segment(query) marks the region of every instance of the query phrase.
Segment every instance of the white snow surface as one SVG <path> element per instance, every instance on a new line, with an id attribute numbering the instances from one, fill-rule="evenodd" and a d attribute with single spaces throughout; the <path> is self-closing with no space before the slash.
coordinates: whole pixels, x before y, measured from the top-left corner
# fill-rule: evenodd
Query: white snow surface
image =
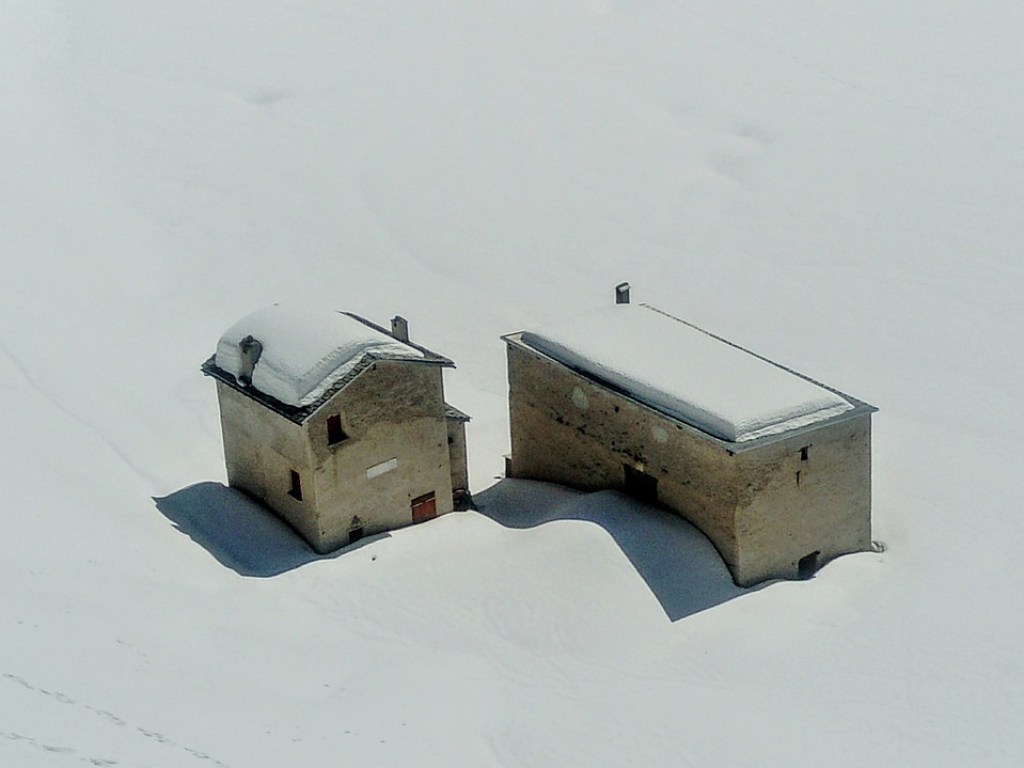
<path id="1" fill-rule="evenodd" d="M 547 330 L 523 332 L 522 341 L 560 362 L 614 386 L 642 403 L 727 441 L 742 442 L 784 432 L 815 423 L 853 409 L 853 405 L 833 392 L 664 314 L 644 306 L 621 303 L 569 319 Z"/>
<path id="2" fill-rule="evenodd" d="M 262 344 L 262 352 L 252 371 L 252 387 L 288 405 L 303 406 L 311 404 L 336 382 L 354 368 L 369 354 L 382 359 L 423 359 L 421 351 L 340 312 L 288 305 L 272 305 L 249 314 L 229 328 L 218 340 L 215 359 L 217 366 L 237 378 L 241 372 L 240 342 L 250 335 Z"/>
<path id="3" fill-rule="evenodd" d="M 1019 407 L 1024 329 L 1024 48 L 1024 4 L 998 0 L 855 0 L 698 3 L 694 0 L 559 0 L 550 3 L 332 0 L 167 3 L 154 0 L 4 0 L 0 5 L 0 394 L 0 581 L 0 765 L 67 768 L 93 765 L 257 768 L 355 766 L 729 766 L 1018 766 L 1024 764 L 1024 617 L 1019 604 L 1024 575 L 1024 411 Z M 837 558 L 810 580 L 737 591 L 680 526 L 649 518 L 616 497 L 495 481 L 509 446 L 503 332 L 551 325 L 613 301 L 613 285 L 630 280 L 634 296 L 879 406 L 873 421 L 873 534 L 887 549 Z M 226 488 L 215 386 L 196 369 L 236 318 L 275 302 L 346 308 L 370 319 L 403 314 L 415 340 L 454 359 L 445 395 L 467 414 L 471 486 L 484 511 L 456 513 L 318 559 L 281 524 Z"/>

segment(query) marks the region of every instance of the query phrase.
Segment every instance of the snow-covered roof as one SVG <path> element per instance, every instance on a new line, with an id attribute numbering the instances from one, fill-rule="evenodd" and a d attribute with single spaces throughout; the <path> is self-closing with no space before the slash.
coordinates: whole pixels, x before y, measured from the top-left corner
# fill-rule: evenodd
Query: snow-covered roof
<path id="1" fill-rule="evenodd" d="M 665 414 L 726 441 L 743 442 L 786 432 L 842 414 L 856 407 L 844 397 L 808 379 L 646 305 L 621 304 L 595 311 L 544 331 L 524 332 L 519 337 L 524 344 Z"/>
<path id="2" fill-rule="evenodd" d="M 285 405 L 300 408 L 311 406 L 328 391 L 367 360 L 391 359 L 421 362 L 449 362 L 415 345 L 402 342 L 362 319 L 345 313 L 281 304 L 261 309 L 238 321 L 221 336 L 213 360 L 216 368 L 238 380 L 243 372 L 241 344 L 248 337 L 258 340 L 262 348 L 251 374 L 251 388 Z"/>

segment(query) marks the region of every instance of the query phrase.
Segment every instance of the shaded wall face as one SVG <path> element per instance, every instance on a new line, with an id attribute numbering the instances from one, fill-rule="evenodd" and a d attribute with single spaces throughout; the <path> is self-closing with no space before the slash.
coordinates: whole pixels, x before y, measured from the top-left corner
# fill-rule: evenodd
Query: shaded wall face
<path id="1" fill-rule="evenodd" d="M 468 491 L 468 463 L 466 439 L 466 425 L 464 421 L 457 419 L 447 418 L 447 437 L 449 448 L 449 458 L 451 469 L 451 479 L 453 491 Z"/>
<path id="2" fill-rule="evenodd" d="M 743 479 L 737 513 L 737 532 L 740 556 L 735 576 L 738 583 L 749 584 L 769 578 L 793 578 L 798 576 L 800 559 L 816 553 L 819 565 L 841 554 L 869 549 L 871 542 L 871 445 L 870 414 L 788 438 L 736 457 Z"/>
<path id="3" fill-rule="evenodd" d="M 738 482 L 734 457 L 719 445 L 531 351 L 508 344 L 508 365 L 513 476 L 550 481 L 586 490 L 612 488 L 646 494 L 654 487 L 657 500 L 696 525 L 715 544 L 730 569 L 734 569 L 738 559 L 735 531 L 735 511 L 738 499 Z"/>
<path id="4" fill-rule="evenodd" d="M 313 468 L 302 428 L 217 380 L 225 458 L 229 484 L 259 498 L 297 530 L 311 545 L 316 543 L 319 531 L 316 515 L 316 500 Z M 291 471 L 299 473 L 302 493 L 301 501 L 289 494 L 292 488 Z"/>
<path id="5" fill-rule="evenodd" d="M 380 361 L 362 373 L 342 391 L 316 411 L 304 425 L 314 463 L 319 531 L 318 551 L 327 551 L 347 543 L 356 517 L 364 535 L 400 527 L 412 523 L 411 500 L 429 493 L 435 493 L 437 515 L 452 511 L 452 488 L 441 373 L 439 366 Z M 328 418 L 339 415 L 345 439 L 330 445 Z"/>

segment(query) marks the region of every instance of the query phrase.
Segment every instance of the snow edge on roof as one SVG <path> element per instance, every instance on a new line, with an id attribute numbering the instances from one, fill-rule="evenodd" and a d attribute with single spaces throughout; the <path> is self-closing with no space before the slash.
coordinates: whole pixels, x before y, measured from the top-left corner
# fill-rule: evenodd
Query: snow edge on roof
<path id="1" fill-rule="evenodd" d="M 330 371 L 297 402 L 288 402 L 256 386 L 241 383 L 235 372 L 226 369 L 217 363 L 218 353 L 226 335 L 239 324 L 235 324 L 218 342 L 218 350 L 200 366 L 201 372 L 222 382 L 297 424 L 301 424 L 321 406 L 374 363 L 387 360 L 415 364 L 426 364 L 454 368 L 454 361 L 413 342 L 395 339 L 396 344 L 411 348 L 409 355 L 393 354 L 378 354 L 371 348 L 363 351 Z M 364 318 L 351 312 L 337 311 L 338 315 L 345 316 L 390 339 L 395 338 L 387 330 Z"/>
<path id="2" fill-rule="evenodd" d="M 834 397 L 824 399 L 820 405 L 774 421 L 749 425 L 731 423 L 714 413 L 702 409 L 700 405 L 677 399 L 673 394 L 653 387 L 647 382 L 631 379 L 628 371 L 617 371 L 570 348 L 537 332 L 521 331 L 500 337 L 508 344 L 521 347 L 615 392 L 677 423 L 695 430 L 734 452 L 806 432 L 824 425 L 875 412 L 877 408 L 843 392 L 648 304 L 637 304 L 632 307 L 648 310 L 689 328 L 815 387 Z"/>

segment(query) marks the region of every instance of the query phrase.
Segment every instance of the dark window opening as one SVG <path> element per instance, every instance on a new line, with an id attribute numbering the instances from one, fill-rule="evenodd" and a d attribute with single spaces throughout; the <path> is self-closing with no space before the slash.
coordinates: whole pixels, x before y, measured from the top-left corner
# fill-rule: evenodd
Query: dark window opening
<path id="1" fill-rule="evenodd" d="M 803 580 L 810 579 L 818 569 L 819 565 L 818 563 L 820 551 L 815 551 L 801 558 L 798 562 L 798 577 Z"/>
<path id="2" fill-rule="evenodd" d="M 801 461 L 807 461 L 809 457 L 809 446 L 805 446 L 800 449 L 800 457 Z"/>
<path id="3" fill-rule="evenodd" d="M 297 471 L 291 470 L 290 473 L 290 478 L 291 486 L 288 493 L 297 500 L 302 501 L 301 479 Z"/>
<path id="4" fill-rule="evenodd" d="M 349 436 L 343 431 L 340 415 L 330 415 L 327 420 L 327 426 L 328 444 L 331 445 L 344 441 Z"/>
<path id="5" fill-rule="evenodd" d="M 794 474 L 796 474 L 796 485 L 799 486 L 801 485 L 801 471 L 798 471 Z"/>
<path id="6" fill-rule="evenodd" d="M 411 507 L 413 523 L 417 523 L 437 517 L 435 493 L 431 492 L 412 499 L 411 503 Z"/>
<path id="7" fill-rule="evenodd" d="M 349 532 L 349 544 L 354 543 L 364 537 L 364 528 L 361 524 L 357 527 L 351 528 Z"/>
<path id="8" fill-rule="evenodd" d="M 625 476 L 624 489 L 627 494 L 643 502 L 654 504 L 658 502 L 657 479 L 627 464 L 623 464 Z"/>

